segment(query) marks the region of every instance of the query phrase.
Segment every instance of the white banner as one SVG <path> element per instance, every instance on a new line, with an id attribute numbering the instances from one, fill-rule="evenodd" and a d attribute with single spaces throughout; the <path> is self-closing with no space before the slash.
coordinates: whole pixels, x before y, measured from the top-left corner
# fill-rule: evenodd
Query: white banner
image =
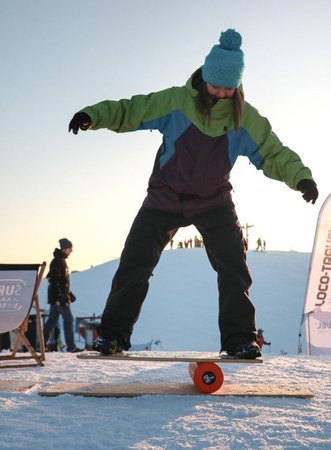
<path id="1" fill-rule="evenodd" d="M 313 250 L 311 258 L 310 268 L 304 310 L 303 312 L 305 321 L 306 329 L 307 351 L 309 355 L 327 354 L 331 354 L 331 253 L 331 193 L 324 203 L 320 211 L 317 224 Z"/>
<path id="2" fill-rule="evenodd" d="M 4 333 L 16 329 L 23 322 L 31 308 L 33 294 L 36 282 L 37 270 L 21 270 L 9 271 L 0 271 L 0 333 Z"/>
<path id="3" fill-rule="evenodd" d="M 322 313 L 324 312 L 316 312 L 316 313 L 309 315 L 306 324 L 306 330 L 308 329 L 310 333 L 310 342 L 307 341 L 307 349 L 309 355 L 331 355 L 331 312 Z"/>

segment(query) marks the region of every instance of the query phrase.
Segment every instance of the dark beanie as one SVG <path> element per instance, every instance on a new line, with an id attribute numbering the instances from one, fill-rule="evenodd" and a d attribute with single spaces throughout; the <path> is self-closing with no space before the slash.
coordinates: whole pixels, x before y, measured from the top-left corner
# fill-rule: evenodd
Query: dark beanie
<path id="1" fill-rule="evenodd" d="M 73 245 L 68 239 L 64 238 L 59 240 L 60 245 L 60 249 L 63 250 L 69 248 L 71 248 Z"/>

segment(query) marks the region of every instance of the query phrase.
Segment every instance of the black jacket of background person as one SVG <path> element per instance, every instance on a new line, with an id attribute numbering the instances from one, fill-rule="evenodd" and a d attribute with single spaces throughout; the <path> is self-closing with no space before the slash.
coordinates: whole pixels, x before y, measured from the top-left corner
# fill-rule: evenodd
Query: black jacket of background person
<path id="1" fill-rule="evenodd" d="M 49 273 L 47 274 L 47 278 L 49 282 L 48 289 L 48 304 L 59 304 L 63 306 L 69 305 L 75 299 L 74 295 L 70 292 L 70 283 L 69 270 L 66 261 L 67 255 L 59 249 L 57 247 L 53 253 L 54 259 L 51 261 Z"/>

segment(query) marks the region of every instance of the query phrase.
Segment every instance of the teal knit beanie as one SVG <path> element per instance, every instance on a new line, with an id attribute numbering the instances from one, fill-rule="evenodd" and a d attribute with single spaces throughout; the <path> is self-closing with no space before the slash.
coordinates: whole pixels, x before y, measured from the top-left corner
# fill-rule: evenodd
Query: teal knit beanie
<path id="1" fill-rule="evenodd" d="M 244 67 L 244 54 L 240 48 L 242 43 L 242 38 L 240 34 L 233 29 L 229 29 L 221 34 L 219 41 L 219 45 L 214 45 L 210 52 L 207 56 L 203 67 L 202 68 L 202 76 L 204 81 L 216 86 L 220 86 L 230 88 L 237 88 L 241 83 Z"/>

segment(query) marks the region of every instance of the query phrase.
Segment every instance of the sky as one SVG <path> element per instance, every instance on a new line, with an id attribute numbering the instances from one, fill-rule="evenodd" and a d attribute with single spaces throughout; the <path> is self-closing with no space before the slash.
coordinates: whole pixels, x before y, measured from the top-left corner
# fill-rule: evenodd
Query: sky
<path id="1" fill-rule="evenodd" d="M 238 160 L 231 174 L 234 201 L 241 224 L 253 225 L 249 230 L 249 248 L 254 249 L 258 236 L 266 241 L 267 249 L 311 252 L 319 209 L 330 192 L 330 165 L 329 120 L 331 60 L 328 55 L 331 41 L 331 3 L 327 0 L 270 0 L 208 1 L 208 5 L 196 0 L 141 1 L 71 0 L 48 1 L 2 0 L 0 4 L 1 72 L 0 144 L 1 236 L 1 263 L 49 262 L 60 238 L 66 237 L 74 243 L 74 251 L 70 258 L 70 270 L 82 270 L 116 258 L 120 255 L 132 222 L 146 194 L 147 183 L 162 136 L 157 132 L 145 131 L 118 135 L 106 130 L 83 132 L 76 136 L 68 132 L 68 124 L 74 113 L 86 106 L 107 99 L 116 100 L 184 84 L 217 42 L 222 31 L 233 27 L 242 34 L 246 65 L 243 81 L 246 99 L 268 119 L 281 141 L 299 154 L 304 163 L 311 169 L 321 195 L 315 205 L 304 203 L 300 193 L 291 190 L 282 183 L 268 179 L 244 158 Z M 178 231 L 175 242 L 194 236 L 197 230 L 191 227 Z"/>

